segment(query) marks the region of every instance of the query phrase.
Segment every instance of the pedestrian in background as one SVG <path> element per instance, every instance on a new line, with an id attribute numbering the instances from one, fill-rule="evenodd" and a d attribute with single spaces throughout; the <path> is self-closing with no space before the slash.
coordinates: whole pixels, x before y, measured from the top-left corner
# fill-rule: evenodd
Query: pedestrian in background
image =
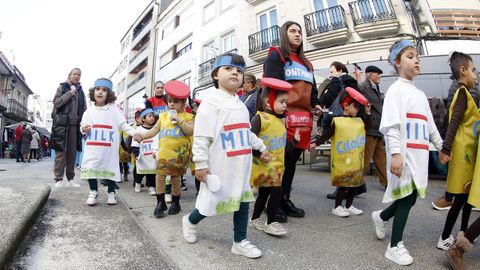
<path id="1" fill-rule="evenodd" d="M 21 152 L 22 134 L 24 127 L 24 125 L 21 121 L 17 126 L 15 130 L 15 144 L 16 162 L 23 162 L 24 160 L 23 156 Z"/>
<path id="2" fill-rule="evenodd" d="M 21 147 L 22 161 L 25 162 L 26 162 L 27 159 L 29 163 L 30 162 L 29 155 L 30 155 L 31 145 L 32 136 L 31 127 L 30 125 L 26 125 L 24 130 L 22 131 L 21 138 Z"/>
<path id="3" fill-rule="evenodd" d="M 33 158 L 37 159 L 37 161 L 40 161 L 39 145 L 40 141 L 40 136 L 35 127 L 32 126 L 31 135 L 32 133 L 32 139 L 30 145 L 31 150 L 30 153 L 28 160 L 30 163 L 30 159 Z"/>
<path id="4" fill-rule="evenodd" d="M 167 110 L 167 106 L 166 102 L 164 98 L 164 83 L 161 81 L 156 81 L 154 87 L 154 95 L 146 100 L 145 103 L 145 108 L 150 108 L 154 111 L 157 116 L 166 110 Z"/>
<path id="5" fill-rule="evenodd" d="M 79 124 L 86 109 L 86 102 L 84 93 L 80 83 L 81 71 L 79 68 L 73 68 L 70 72 L 66 81 L 60 84 L 56 92 L 53 102 L 54 107 L 52 113 L 52 121 L 53 119 L 51 138 L 51 148 L 55 150 L 54 177 L 56 187 L 60 187 L 64 186 L 63 178 L 65 172 L 67 179 L 67 186 L 74 187 L 79 187 L 79 184 L 75 183 L 75 173 L 74 169 L 77 150 L 82 151 L 81 137 L 79 133 Z"/>
<path id="6" fill-rule="evenodd" d="M 123 113 L 115 104 L 116 97 L 112 89 L 112 83 L 109 79 L 103 78 L 95 80 L 94 88 L 89 91 L 89 99 L 94 102 L 94 106 L 89 107 L 83 116 L 81 123 L 81 129 L 82 134 L 86 135 L 85 150 L 82 157 L 82 167 L 80 179 L 88 180 L 90 192 L 86 202 L 89 206 L 95 205 L 99 196 L 97 179 L 102 179 L 106 180 L 108 188 L 107 190 L 108 194 L 107 205 L 113 205 L 117 204 L 116 196 L 115 192 L 116 182 L 120 182 L 121 177 L 118 164 L 119 158 L 120 136 L 120 129 L 131 136 L 135 135 L 135 129 L 129 125 Z"/>
<path id="7" fill-rule="evenodd" d="M 240 99 L 246 106 L 249 112 L 250 120 L 255 116 L 256 110 L 256 105 L 257 93 L 258 89 L 256 86 L 256 78 L 253 74 L 249 73 L 248 73 L 244 75 L 243 89 L 245 93 L 244 95 L 240 97 Z"/>
<path id="8" fill-rule="evenodd" d="M 420 74 L 420 68 L 418 54 L 414 44 L 408 40 L 399 40 L 393 44 L 390 49 L 389 62 L 393 65 L 399 76 L 398 80 L 390 86 L 385 97 L 382 116 L 380 126 L 380 130 L 386 138 L 387 152 L 387 165 L 390 169 L 388 175 L 388 184 L 383 199 L 383 203 L 393 202 L 386 209 L 372 212 L 372 217 L 377 238 L 384 239 L 387 221 L 394 217 L 392 229 L 391 240 L 384 255 L 387 259 L 400 265 L 408 265 L 412 263 L 413 259 L 403 243 L 403 234 L 410 210 L 414 206 L 417 196 L 425 199 L 428 179 L 429 142 L 431 141 L 439 153 L 441 161 L 449 158 L 441 153 L 442 140 L 437 129 L 424 92 L 414 86 L 412 79 Z"/>

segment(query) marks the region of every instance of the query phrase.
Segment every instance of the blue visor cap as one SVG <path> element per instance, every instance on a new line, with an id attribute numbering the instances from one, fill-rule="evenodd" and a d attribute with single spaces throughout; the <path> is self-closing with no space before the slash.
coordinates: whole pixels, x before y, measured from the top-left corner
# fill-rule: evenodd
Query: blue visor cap
<path id="1" fill-rule="evenodd" d="M 140 115 L 140 117 L 139 115 L 140 119 L 143 119 L 146 115 L 150 113 L 154 114 L 154 111 L 152 109 L 148 108 L 148 109 L 143 110 Z"/>
<path id="2" fill-rule="evenodd" d="M 94 86 L 95 88 L 100 87 L 105 87 L 111 91 L 113 87 L 112 82 L 109 81 L 104 79 L 97 79 L 94 84 Z"/>
<path id="3" fill-rule="evenodd" d="M 224 66 L 230 66 L 239 68 L 242 72 L 245 70 L 245 65 L 242 65 L 237 63 L 233 63 L 233 57 L 229 55 L 223 55 L 225 56 L 220 56 L 216 58 L 214 63 L 213 65 L 213 69 L 211 70 L 215 70 L 217 68 Z"/>
<path id="4" fill-rule="evenodd" d="M 394 60 L 397 56 L 404 48 L 409 47 L 416 48 L 416 46 L 409 40 L 401 40 L 400 42 L 396 43 L 396 44 L 392 49 L 389 56 L 389 61 L 392 65 L 394 64 Z"/>

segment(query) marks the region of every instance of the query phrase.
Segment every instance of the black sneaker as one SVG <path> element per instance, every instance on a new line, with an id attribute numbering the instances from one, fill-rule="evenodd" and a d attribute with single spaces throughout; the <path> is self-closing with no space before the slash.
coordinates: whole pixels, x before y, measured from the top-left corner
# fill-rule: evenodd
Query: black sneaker
<path id="1" fill-rule="evenodd" d="M 279 207 L 277 210 L 276 217 L 278 222 L 281 223 L 286 223 L 288 219 L 288 218 L 285 212 L 282 208 Z"/>

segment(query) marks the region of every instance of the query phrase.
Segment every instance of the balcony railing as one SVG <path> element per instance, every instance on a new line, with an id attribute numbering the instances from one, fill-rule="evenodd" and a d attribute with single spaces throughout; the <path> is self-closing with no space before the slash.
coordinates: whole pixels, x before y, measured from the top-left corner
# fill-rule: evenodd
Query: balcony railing
<path id="1" fill-rule="evenodd" d="M 6 114 L 10 115 L 13 118 L 15 118 L 19 120 L 27 120 L 27 116 L 28 112 L 27 108 L 16 100 L 14 99 L 8 99 L 7 102 L 7 109 Z"/>
<path id="2" fill-rule="evenodd" d="M 146 76 L 146 72 L 145 71 L 141 73 L 133 80 L 133 81 L 128 84 L 127 88 L 129 88 L 134 85 L 134 84 L 140 80 L 144 77 Z"/>
<path id="3" fill-rule="evenodd" d="M 353 19 L 354 25 L 377 22 L 380 21 L 396 19 L 396 15 L 394 11 L 390 0 L 359 0 L 348 3 Z"/>
<path id="4" fill-rule="evenodd" d="M 1 90 L 0 92 L 0 112 L 1 112 L 7 109 L 7 97 Z"/>
<path id="5" fill-rule="evenodd" d="M 211 72 L 213 69 L 213 65 L 215 61 L 216 58 L 212 58 L 204 62 L 199 65 L 199 78 L 203 78 L 209 76 L 210 76 Z M 238 53 L 238 51 L 237 49 L 233 49 L 231 50 L 224 53 Z"/>
<path id="6" fill-rule="evenodd" d="M 267 49 L 272 46 L 279 45 L 280 39 L 280 27 L 276 25 L 271 27 L 270 27 L 250 35 L 248 36 L 249 44 L 249 54 L 253 54 L 260 51 Z"/>
<path id="7" fill-rule="evenodd" d="M 458 9 L 436 9 L 432 11 L 432 15 L 437 28 L 438 33 L 442 36 L 452 36 L 461 37 L 480 38 L 480 10 Z"/>
<path id="8" fill-rule="evenodd" d="M 338 6 L 331 7 L 326 9 L 320 10 L 304 15 L 305 26 L 306 26 L 307 37 L 310 36 L 339 29 L 347 27 L 346 21 L 345 12 L 342 6 L 338 5 Z"/>
<path id="9" fill-rule="evenodd" d="M 131 58 L 133 59 L 130 59 L 129 63 L 131 63 L 144 51 L 148 48 L 149 43 L 147 43 Z"/>

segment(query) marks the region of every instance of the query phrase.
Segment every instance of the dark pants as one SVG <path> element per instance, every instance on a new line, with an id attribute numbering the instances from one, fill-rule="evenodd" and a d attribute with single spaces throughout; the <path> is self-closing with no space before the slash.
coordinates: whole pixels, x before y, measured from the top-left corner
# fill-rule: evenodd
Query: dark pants
<path id="1" fill-rule="evenodd" d="M 238 243 L 246 239 L 247 237 L 248 215 L 249 203 L 245 202 L 241 202 L 239 210 L 235 211 L 233 216 L 234 230 L 234 242 Z M 197 224 L 206 217 L 199 213 L 198 209 L 195 208 L 190 214 L 188 218 L 191 224 Z"/>
<path id="2" fill-rule="evenodd" d="M 465 232 L 465 236 L 472 244 L 476 238 L 480 235 L 480 217 L 476 219 Z"/>
<path id="3" fill-rule="evenodd" d="M 115 181 L 111 180 L 105 180 L 107 183 L 107 192 L 110 193 L 115 193 L 115 188 L 116 184 Z M 97 179 L 88 179 L 88 183 L 89 183 L 90 190 L 98 191 L 98 184 Z"/>
<path id="4" fill-rule="evenodd" d="M 55 181 L 59 181 L 63 180 L 64 173 L 66 169 L 66 174 L 67 180 L 73 180 L 75 173 L 74 169 L 76 157 L 78 140 L 77 141 L 78 136 L 79 128 L 78 126 L 69 126 L 64 151 L 56 151 L 55 161 L 54 166 L 54 171 Z"/>
<path id="5" fill-rule="evenodd" d="M 119 164 L 120 168 L 120 172 L 123 174 L 128 174 L 129 172 L 129 167 L 128 162 L 120 162 Z"/>
<path id="6" fill-rule="evenodd" d="M 146 180 L 146 186 L 149 187 L 155 187 L 155 179 L 156 175 L 154 174 L 139 174 L 135 173 L 134 176 L 134 182 L 140 184 L 145 176 Z M 135 166 L 133 170 L 134 172 L 136 171 L 136 167 Z"/>
<path id="7" fill-rule="evenodd" d="M 301 155 L 304 149 L 294 148 L 295 149 L 289 152 L 285 152 L 285 162 L 284 160 L 285 167 L 284 174 L 282 180 L 282 191 L 284 196 L 289 197 L 291 192 L 293 180 L 295 173 L 296 168 L 296 164 Z"/>
<path id="8" fill-rule="evenodd" d="M 23 161 L 24 159 L 22 154 L 21 153 L 21 141 L 16 141 L 16 160 L 19 161 Z"/>
<path id="9" fill-rule="evenodd" d="M 30 152 L 29 160 L 33 158 L 38 160 L 39 158 L 38 153 L 38 149 L 31 149 Z"/>
<path id="10" fill-rule="evenodd" d="M 461 231 L 466 231 L 468 227 L 469 218 L 471 213 L 472 207 L 467 201 L 469 194 L 455 194 L 454 196 L 453 203 L 448 213 L 443 232 L 442 233 L 442 239 L 445 240 L 450 236 L 459 214 L 463 207 L 461 223 Z"/>
<path id="11" fill-rule="evenodd" d="M 281 187 L 260 187 L 257 198 L 254 205 L 254 210 L 252 216 L 252 220 L 259 218 L 265 207 L 265 204 L 267 204 L 267 224 L 278 221 L 277 220 L 276 214 L 279 207 L 281 196 Z M 268 199 L 268 204 L 267 202 Z"/>

